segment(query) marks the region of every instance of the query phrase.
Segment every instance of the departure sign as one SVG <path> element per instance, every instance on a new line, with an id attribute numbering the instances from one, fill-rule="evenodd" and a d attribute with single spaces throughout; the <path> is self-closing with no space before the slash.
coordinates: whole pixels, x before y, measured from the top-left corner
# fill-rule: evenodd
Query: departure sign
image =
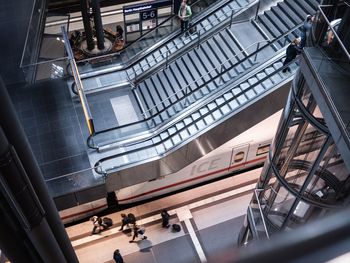
<path id="1" fill-rule="evenodd" d="M 168 17 L 173 14 L 173 0 L 160 0 L 156 1 L 150 2 L 127 6 L 123 6 L 125 40 L 126 42 L 133 41 L 137 39 L 149 31 L 158 26 L 164 27 L 166 26 L 170 26 L 170 24 L 163 25 L 162 22 L 166 21 Z"/>
<path id="2" fill-rule="evenodd" d="M 123 7 L 123 11 L 125 15 L 133 13 L 140 13 L 140 12 L 152 9 L 156 9 L 168 6 L 172 6 L 172 0 L 160 0 L 162 1 L 157 1 L 146 3 L 139 4 L 135 5 L 127 6 Z"/>
<path id="3" fill-rule="evenodd" d="M 152 9 L 154 10 L 145 11 L 141 12 L 141 19 L 144 20 L 148 20 L 157 18 L 157 9 Z"/>

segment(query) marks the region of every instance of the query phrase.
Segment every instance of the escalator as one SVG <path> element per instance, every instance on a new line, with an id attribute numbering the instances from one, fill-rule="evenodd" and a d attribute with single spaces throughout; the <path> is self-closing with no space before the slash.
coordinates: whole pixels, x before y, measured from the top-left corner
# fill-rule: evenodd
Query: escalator
<path id="1" fill-rule="evenodd" d="M 283 107 L 289 86 L 288 84 L 294 75 L 285 75 L 281 73 L 282 65 L 283 51 L 278 56 L 268 61 L 240 80 L 234 81 L 223 91 L 199 103 L 192 105 L 191 110 L 159 129 L 150 138 L 129 144 L 124 142 L 106 152 L 103 148 L 100 152 L 94 151 L 89 154 L 90 160 L 96 159 L 97 172 L 107 174 L 106 187 L 117 189 L 127 186 L 125 182 L 132 184 L 149 180 L 172 173 L 182 168 L 246 130 Z M 293 73 L 297 69 L 297 65 L 291 65 Z"/>
<path id="2" fill-rule="evenodd" d="M 88 151 L 90 162 L 96 169 L 93 178 L 101 178 L 101 175 L 106 176 L 105 182 L 101 187 L 108 192 L 141 182 L 154 179 L 174 172 L 203 156 L 272 114 L 284 106 L 289 86 L 297 67 L 295 63 L 290 64 L 291 74 L 282 74 L 282 65 L 287 41 L 298 35 L 298 27 L 303 23 L 303 18 L 309 12 L 297 13 L 292 8 L 296 2 L 287 0 L 278 4 L 272 8 L 284 13 L 288 12 L 295 13 L 298 19 L 290 29 L 272 39 L 268 34 L 260 17 L 266 14 L 261 14 L 256 21 L 250 21 L 250 25 L 263 32 L 261 41 L 265 41 L 262 46 L 257 47 L 258 43 L 254 40 L 255 51 L 246 53 L 248 45 L 244 43 L 243 50 L 236 51 L 234 57 L 241 58 L 228 64 L 223 68 L 213 68 L 208 77 L 196 86 L 189 85 L 188 91 L 183 90 L 183 95 L 162 108 L 155 107 L 156 111 L 146 114 L 145 120 L 99 132 L 93 137 L 89 137 L 89 145 L 92 149 Z M 220 46 L 222 54 L 218 55 L 204 51 L 202 55 L 209 56 L 210 62 L 203 62 L 202 68 L 208 63 L 218 63 L 230 48 L 230 42 L 224 46 Z M 206 43 L 208 49 L 225 33 L 221 31 L 211 39 L 205 41 L 212 41 L 210 45 Z M 180 62 L 174 61 L 161 74 L 167 74 L 175 64 Z M 116 139 L 107 142 L 105 137 L 109 137 L 110 133 L 114 133 Z M 308 5 L 316 7 L 316 1 L 307 0 Z M 88 176 L 77 176 L 76 180 L 88 180 Z M 188 53 L 180 59 L 193 58 L 192 54 Z M 284 4 L 289 3 L 288 9 L 283 9 Z M 200 67 L 199 63 L 195 63 L 192 67 Z M 191 65 L 183 62 L 184 68 Z M 150 77 L 159 77 L 156 73 Z"/>

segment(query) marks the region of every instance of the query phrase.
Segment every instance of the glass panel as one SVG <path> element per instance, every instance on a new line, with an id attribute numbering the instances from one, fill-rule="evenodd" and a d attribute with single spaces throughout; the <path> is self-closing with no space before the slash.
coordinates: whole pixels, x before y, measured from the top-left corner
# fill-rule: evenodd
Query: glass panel
<path id="1" fill-rule="evenodd" d="M 326 202 L 329 203 L 339 203 L 343 202 L 343 198 L 347 197 L 350 189 L 349 184 L 349 173 L 347 168 L 335 144 L 332 144 L 328 149 L 321 162 L 320 167 L 317 172 L 317 177 L 310 183 L 308 187 L 308 191 L 315 194 Z"/>
<path id="2" fill-rule="evenodd" d="M 273 155 L 277 156 L 275 160 L 275 163 L 277 167 L 282 167 L 287 157 L 288 152 L 291 146 L 297 130 L 299 126 L 299 124 L 302 120 L 299 115 L 295 114 L 298 112 L 294 112 L 293 114 L 293 118 L 291 121 L 290 127 L 288 129 L 287 134 L 285 138 L 275 138 L 274 143 L 276 143 L 280 140 L 284 140 L 283 146 L 281 148 L 279 153 L 273 152 Z M 282 132 L 278 133 L 281 134 L 281 133 Z"/>
<path id="3" fill-rule="evenodd" d="M 283 187 L 278 183 L 276 183 L 271 193 L 271 197 L 269 201 L 270 205 L 270 208 L 267 215 L 268 220 L 276 227 L 280 228 L 283 224 L 287 215 L 295 200 L 295 197 L 292 195 Z"/>
<path id="4" fill-rule="evenodd" d="M 242 161 L 244 159 L 245 153 L 244 152 L 241 152 L 237 153 L 234 157 L 234 162 L 236 163 Z"/>
<path id="5" fill-rule="evenodd" d="M 56 197 L 60 196 L 80 190 L 84 188 L 92 187 L 100 184 L 104 183 L 104 178 L 100 175 L 95 172 L 94 167 L 89 169 L 83 170 L 73 173 L 46 180 L 45 181 L 48 188 L 52 197 Z"/>
<path id="6" fill-rule="evenodd" d="M 322 209 L 306 203 L 303 201 L 299 201 L 296 206 L 293 212 L 286 225 L 286 230 L 294 228 L 300 225 L 300 224 L 304 224 L 310 221 L 312 221 L 319 217 L 322 213 L 323 215 L 325 211 Z"/>
<path id="7" fill-rule="evenodd" d="M 265 145 L 258 147 L 256 154 L 256 156 L 264 154 L 268 152 L 270 147 L 270 144 L 266 144 L 268 145 Z"/>

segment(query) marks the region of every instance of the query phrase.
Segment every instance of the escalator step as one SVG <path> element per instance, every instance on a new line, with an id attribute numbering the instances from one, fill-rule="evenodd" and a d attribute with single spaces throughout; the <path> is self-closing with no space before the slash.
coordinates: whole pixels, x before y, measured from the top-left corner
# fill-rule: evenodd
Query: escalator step
<path id="1" fill-rule="evenodd" d="M 273 7 L 271 10 L 274 15 L 279 18 L 281 22 L 285 25 L 288 30 L 289 30 L 296 26 L 297 25 L 294 21 L 290 20 L 290 18 L 286 15 L 284 10 L 279 7 Z"/>
<path id="2" fill-rule="evenodd" d="M 285 0 L 284 3 L 286 3 L 290 9 L 294 11 L 294 13 L 298 15 L 303 22 L 306 18 L 307 13 L 299 6 L 297 2 L 300 2 L 303 0 L 299 1 L 296 2 L 295 0 Z"/>
<path id="3" fill-rule="evenodd" d="M 270 10 L 269 10 L 265 12 L 266 17 L 267 17 L 272 25 L 282 34 L 288 31 L 289 27 L 288 29 L 281 21 L 281 18 L 275 16 L 273 12 Z"/>
<path id="4" fill-rule="evenodd" d="M 284 14 L 285 15 L 291 19 L 294 23 L 294 24 L 298 24 L 302 22 L 303 20 L 292 10 L 290 8 L 285 2 L 281 2 L 280 4 L 279 2 L 279 7 L 283 10 Z"/>
<path id="5" fill-rule="evenodd" d="M 259 19 L 261 23 L 259 24 L 260 26 L 268 36 L 272 39 L 277 38 L 275 37 L 280 36 L 280 34 L 279 30 L 277 30 L 271 22 L 263 15 L 264 16 L 260 16 Z"/>

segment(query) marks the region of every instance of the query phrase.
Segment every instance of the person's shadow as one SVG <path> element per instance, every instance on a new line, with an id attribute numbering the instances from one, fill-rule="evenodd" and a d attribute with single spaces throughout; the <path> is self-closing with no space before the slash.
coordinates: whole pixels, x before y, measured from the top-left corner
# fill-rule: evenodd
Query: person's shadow
<path id="1" fill-rule="evenodd" d="M 121 230 L 123 231 L 119 231 L 121 232 L 127 236 L 130 237 L 133 235 L 132 230 L 132 228 L 127 228 L 125 229 Z"/>
<path id="2" fill-rule="evenodd" d="M 147 240 L 140 240 L 136 242 L 138 246 L 141 249 L 138 251 L 143 252 L 150 252 L 152 247 L 152 242 L 150 240 L 146 239 Z"/>

